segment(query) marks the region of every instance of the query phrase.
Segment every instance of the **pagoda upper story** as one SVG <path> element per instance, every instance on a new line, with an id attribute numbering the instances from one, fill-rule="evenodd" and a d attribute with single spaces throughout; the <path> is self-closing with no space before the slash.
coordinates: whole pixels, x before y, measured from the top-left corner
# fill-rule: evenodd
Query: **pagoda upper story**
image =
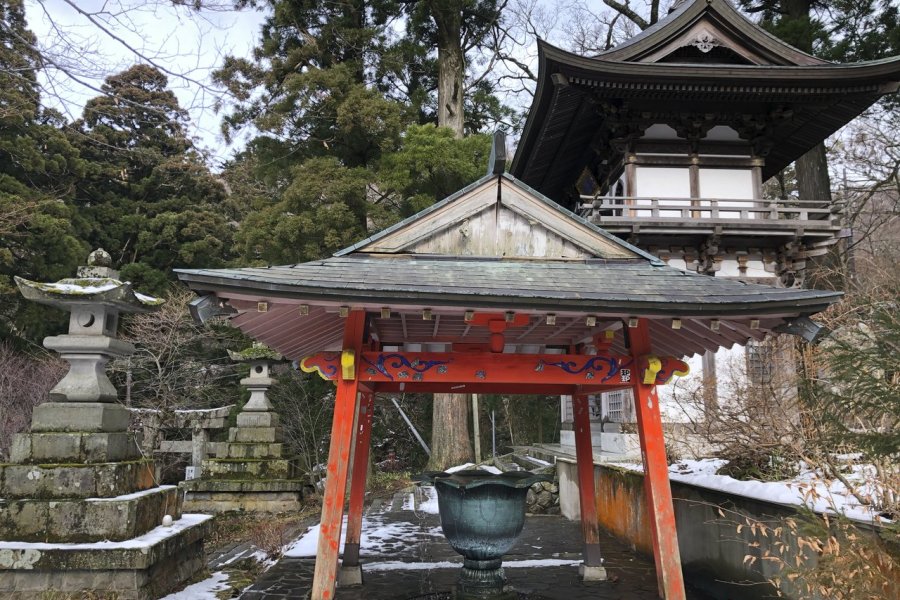
<path id="1" fill-rule="evenodd" d="M 887 94 L 900 88 L 900 58 L 851 64 L 834 64 L 802 52 L 782 42 L 742 16 L 725 0 L 688 0 L 676 5 L 666 18 L 617 47 L 593 57 L 579 56 L 541 42 L 539 76 L 533 102 L 510 172 L 530 186 L 609 231 L 663 255 L 672 247 L 697 250 L 697 256 L 684 262 L 703 272 L 715 271 L 709 251 L 725 247 L 773 254 L 793 246 L 797 261 L 823 252 L 841 231 L 839 209 L 818 198 L 763 199 L 763 183 Z"/>

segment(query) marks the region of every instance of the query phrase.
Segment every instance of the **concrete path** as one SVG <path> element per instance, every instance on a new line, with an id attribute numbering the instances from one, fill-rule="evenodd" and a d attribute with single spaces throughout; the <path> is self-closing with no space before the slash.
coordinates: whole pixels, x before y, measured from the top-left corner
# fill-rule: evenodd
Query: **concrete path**
<path id="1" fill-rule="evenodd" d="M 416 502 L 406 493 L 396 495 L 392 502 L 374 505 L 366 515 L 362 545 L 364 586 L 338 588 L 335 600 L 399 600 L 416 598 L 444 600 L 455 585 L 462 559 L 452 549 L 441 534 L 439 517 L 432 512 L 434 504 Z M 606 535 L 602 540 L 610 581 L 583 584 L 578 577 L 577 565 L 580 560 L 580 525 L 558 516 L 533 516 L 528 518 L 520 539 L 504 560 L 505 574 L 514 590 L 521 593 L 520 598 L 572 600 L 657 600 L 656 577 L 651 560 L 633 553 L 613 537 Z M 240 596 L 242 600 L 306 599 L 311 584 L 314 562 L 312 557 L 284 557 Z M 287 554 L 311 554 L 312 537 L 295 545 Z M 710 600 L 705 596 L 689 591 L 688 600 Z"/>

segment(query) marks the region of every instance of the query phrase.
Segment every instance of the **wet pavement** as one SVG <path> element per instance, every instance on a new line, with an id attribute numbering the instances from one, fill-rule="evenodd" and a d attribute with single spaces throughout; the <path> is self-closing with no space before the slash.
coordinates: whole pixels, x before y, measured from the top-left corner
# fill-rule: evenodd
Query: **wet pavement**
<path id="1" fill-rule="evenodd" d="M 399 494 L 390 502 L 373 505 L 367 512 L 362 543 L 361 558 L 364 582 L 362 586 L 337 588 L 336 600 L 405 600 L 419 598 L 434 600 L 449 598 L 458 578 L 462 558 L 454 552 L 441 534 L 439 517 L 413 501 L 409 494 Z M 583 583 L 578 576 L 581 541 L 580 524 L 558 516 L 529 516 L 517 545 L 504 557 L 504 570 L 510 586 L 521 598 L 563 600 L 654 600 L 658 599 L 656 578 L 652 560 L 637 554 L 612 536 L 601 532 L 605 564 L 609 577 L 608 581 Z M 312 579 L 314 559 L 305 557 L 285 557 L 241 594 L 241 600 L 268 600 L 301 599 L 308 597 Z M 708 597 L 688 590 L 687 600 L 712 600 Z M 295 547 L 293 554 L 304 554 Z"/>

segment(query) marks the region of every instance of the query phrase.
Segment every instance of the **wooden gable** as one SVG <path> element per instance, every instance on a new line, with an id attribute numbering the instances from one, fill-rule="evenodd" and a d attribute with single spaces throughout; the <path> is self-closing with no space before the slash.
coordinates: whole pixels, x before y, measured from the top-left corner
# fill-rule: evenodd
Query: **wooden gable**
<path id="1" fill-rule="evenodd" d="M 508 176 L 495 176 L 486 178 L 460 195 L 450 198 L 406 221 L 349 249 L 354 252 L 372 253 L 560 259 L 606 258 L 610 259 L 647 258 L 643 254 L 570 213 Z"/>
<path id="2" fill-rule="evenodd" d="M 757 65 L 807 65 L 828 64 L 828 62 L 803 52 L 778 39 L 744 17 L 726 0 L 695 0 L 682 3 L 673 9 L 670 15 L 645 31 L 610 50 L 599 55 L 598 59 L 631 62 L 680 62 L 731 63 Z M 690 57 L 692 51 L 696 56 Z"/>

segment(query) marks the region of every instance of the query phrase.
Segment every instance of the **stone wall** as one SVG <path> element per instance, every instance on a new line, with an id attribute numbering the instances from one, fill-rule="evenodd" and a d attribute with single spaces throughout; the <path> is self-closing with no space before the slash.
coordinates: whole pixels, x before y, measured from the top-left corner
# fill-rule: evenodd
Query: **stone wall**
<path id="1" fill-rule="evenodd" d="M 758 600 L 777 597 L 774 590 L 765 579 L 782 573 L 777 562 L 760 559 L 767 551 L 777 555 L 776 543 L 785 543 L 795 555 L 798 551 L 795 540 L 787 533 L 779 538 L 756 536 L 749 527 L 737 528 L 741 518 L 736 518 L 734 512 L 756 520 L 767 521 L 797 514 L 793 507 L 746 498 L 679 482 L 671 482 L 682 563 L 686 578 L 695 586 L 706 591 L 716 598 L 728 598 L 732 600 Z M 595 465 L 595 482 L 600 524 L 639 552 L 652 556 L 652 546 L 642 474 L 607 465 Z M 580 520 L 580 506 L 576 465 L 574 461 L 560 458 L 557 463 L 562 514 L 572 520 Z M 756 556 L 755 562 L 745 561 L 747 555 Z M 719 507 L 726 509 L 726 517 L 720 516 Z M 804 553 L 805 560 L 813 560 L 809 553 Z M 792 598 L 790 589 L 786 589 L 786 598 Z"/>
<path id="2" fill-rule="evenodd" d="M 560 508 L 559 487 L 557 483 L 553 482 L 537 482 L 529 488 L 526 498 L 526 512 L 529 514 L 541 514 L 556 515 L 560 514 Z"/>

